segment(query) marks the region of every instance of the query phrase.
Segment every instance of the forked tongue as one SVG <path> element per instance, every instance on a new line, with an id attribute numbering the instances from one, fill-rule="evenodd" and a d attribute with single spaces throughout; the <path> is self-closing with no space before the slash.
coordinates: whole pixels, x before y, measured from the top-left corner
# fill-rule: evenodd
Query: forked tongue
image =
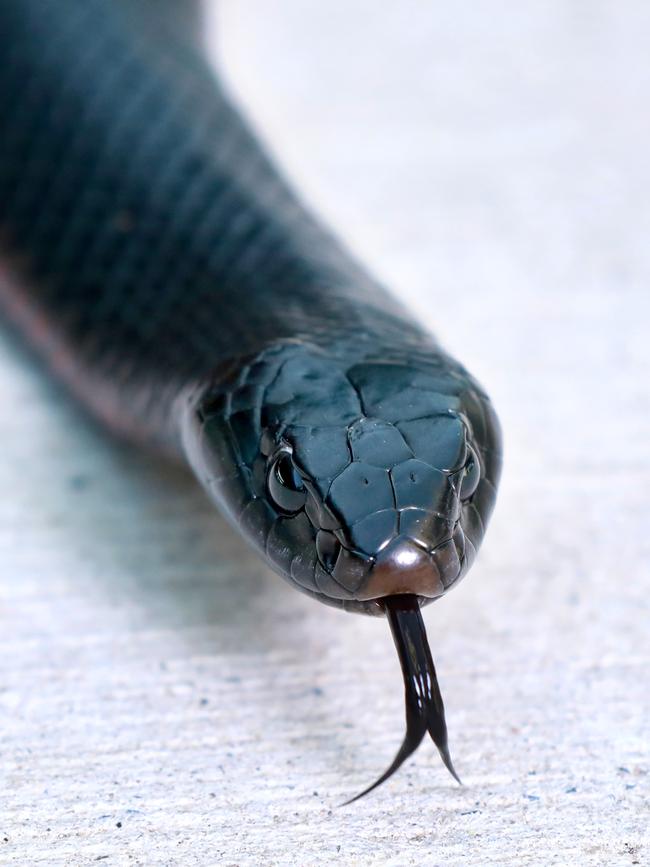
<path id="1" fill-rule="evenodd" d="M 444 708 L 417 596 L 409 593 L 386 597 L 382 601 L 388 617 L 392 634 L 399 658 L 405 686 L 405 707 L 406 733 L 402 744 L 390 766 L 374 783 L 344 804 L 349 804 L 363 797 L 388 779 L 417 748 L 428 731 L 445 765 L 457 782 L 461 782 L 453 766 L 449 751 Z"/>

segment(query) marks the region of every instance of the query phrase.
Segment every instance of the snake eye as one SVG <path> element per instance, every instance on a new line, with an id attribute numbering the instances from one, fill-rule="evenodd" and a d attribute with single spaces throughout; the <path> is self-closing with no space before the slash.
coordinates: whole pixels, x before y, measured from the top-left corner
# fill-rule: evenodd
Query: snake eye
<path id="1" fill-rule="evenodd" d="M 474 450 L 468 446 L 468 458 L 463 471 L 463 477 L 460 486 L 460 497 L 463 501 L 469 499 L 476 490 L 480 479 L 480 466 L 478 458 Z"/>
<path id="2" fill-rule="evenodd" d="M 302 479 L 293 463 L 290 452 L 282 451 L 276 456 L 271 465 L 268 474 L 268 490 L 273 501 L 283 512 L 293 513 L 299 511 L 304 505 L 306 498 L 306 490 Z"/>

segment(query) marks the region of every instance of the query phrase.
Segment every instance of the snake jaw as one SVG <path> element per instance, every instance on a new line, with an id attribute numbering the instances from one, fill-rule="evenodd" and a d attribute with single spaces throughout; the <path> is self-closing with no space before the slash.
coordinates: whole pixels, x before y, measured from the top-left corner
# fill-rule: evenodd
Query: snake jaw
<path id="1" fill-rule="evenodd" d="M 360 793 L 345 802 L 342 806 L 350 804 L 366 795 L 387 780 L 419 746 L 427 731 L 435 744 L 446 767 L 457 782 L 462 783 L 455 770 L 450 756 L 444 707 L 429 646 L 417 596 L 410 594 L 401 594 L 387 597 L 381 601 L 388 617 L 404 680 L 406 733 L 403 741 L 391 764 L 377 780 Z"/>

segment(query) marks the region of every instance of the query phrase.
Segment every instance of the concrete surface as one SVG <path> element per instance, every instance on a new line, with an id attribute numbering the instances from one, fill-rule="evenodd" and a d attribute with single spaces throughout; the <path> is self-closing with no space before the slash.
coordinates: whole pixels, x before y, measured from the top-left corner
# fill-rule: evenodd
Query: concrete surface
<path id="1" fill-rule="evenodd" d="M 650 471 L 650 233 L 650 6 L 643 2 L 544 0 L 537 2 L 394 3 L 228 0 L 210 18 L 228 73 L 295 177 L 350 241 L 489 387 L 505 425 L 507 460 L 498 509 L 478 563 L 460 589 L 425 613 L 447 703 L 453 755 L 466 786 L 457 788 L 427 744 L 390 783 L 349 809 L 336 807 L 381 772 L 400 742 L 403 710 L 398 669 L 386 623 L 338 613 L 302 597 L 264 570 L 217 517 L 187 475 L 106 438 L 6 337 L 0 343 L 0 773 L 0 864 L 280 865 L 617 865 L 648 864 Z"/>

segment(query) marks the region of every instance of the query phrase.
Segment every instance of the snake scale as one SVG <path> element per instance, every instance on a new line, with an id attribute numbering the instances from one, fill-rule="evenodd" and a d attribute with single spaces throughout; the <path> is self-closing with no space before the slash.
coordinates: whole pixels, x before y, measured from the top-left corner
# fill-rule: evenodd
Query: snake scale
<path id="1" fill-rule="evenodd" d="M 300 202 L 235 107 L 201 48 L 199 9 L 183 0 L 4 0 L 0 7 L 0 302 L 4 316 L 93 413 L 114 430 L 185 458 L 211 498 L 267 563 L 298 589 L 320 601 L 353 612 L 387 615 L 402 666 L 406 703 L 406 736 L 394 762 L 375 785 L 391 774 L 429 732 L 452 774 L 443 706 L 419 608 L 453 588 L 473 563 L 494 504 L 501 462 L 500 427 L 485 391 Z"/>

